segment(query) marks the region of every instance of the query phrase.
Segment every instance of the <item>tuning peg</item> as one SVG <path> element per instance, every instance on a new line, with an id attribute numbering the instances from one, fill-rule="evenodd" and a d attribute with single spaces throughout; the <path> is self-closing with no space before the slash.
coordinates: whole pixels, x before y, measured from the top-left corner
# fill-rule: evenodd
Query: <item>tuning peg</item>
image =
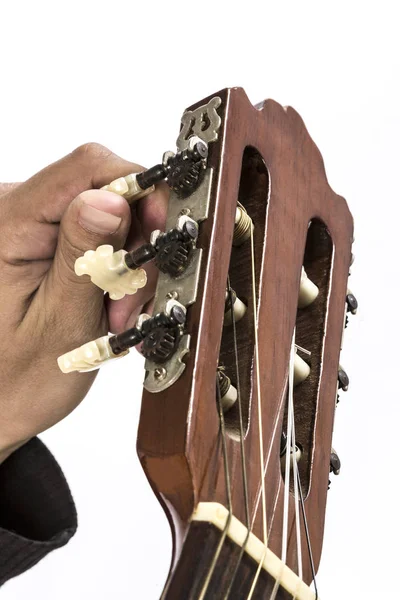
<path id="1" fill-rule="evenodd" d="M 152 183 L 148 186 L 145 185 L 143 189 L 139 184 L 138 177 L 140 174 L 133 173 L 126 176 L 118 178 L 107 185 L 102 187 L 101 189 L 112 192 L 124 197 L 130 203 L 139 199 L 149 194 L 156 189 Z"/>
<path id="2" fill-rule="evenodd" d="M 231 305 L 233 308 L 233 315 L 235 323 L 241 320 L 244 316 L 246 314 L 247 308 L 246 304 L 241 300 L 237 296 L 236 292 L 232 288 L 226 291 L 225 304 L 224 326 L 228 326 L 232 324 L 232 316 Z"/>
<path id="3" fill-rule="evenodd" d="M 64 373 L 68 373 L 76 371 L 81 372 L 85 372 L 94 370 L 98 368 L 103 364 L 113 359 L 121 357 L 127 354 L 129 350 L 124 351 L 119 354 L 115 354 L 111 348 L 110 341 L 111 336 L 106 335 L 91 341 L 61 356 L 57 360 L 60 370 Z"/>
<path id="4" fill-rule="evenodd" d="M 102 245 L 97 248 L 96 251 L 90 250 L 75 261 L 75 272 L 79 277 L 86 274 L 90 276 L 92 282 L 104 291 L 108 292 L 111 299 L 116 300 L 123 298 L 127 294 L 135 294 L 138 289 L 145 286 L 147 279 L 146 272 L 142 269 L 133 269 L 128 266 L 125 259 L 128 253 L 124 250 L 114 252 L 112 245 Z"/>
<path id="5" fill-rule="evenodd" d="M 105 363 L 113 359 L 119 358 L 128 354 L 130 349 L 142 342 L 145 336 L 145 331 L 143 331 L 143 325 L 152 318 L 143 312 L 137 319 L 136 326 L 120 334 L 114 335 L 107 335 L 86 343 L 79 347 L 59 357 L 57 360 L 60 370 L 64 373 L 68 373 L 76 371 L 83 372 L 94 370 L 99 368 Z"/>
<path id="6" fill-rule="evenodd" d="M 355 296 L 348 290 L 347 292 L 346 299 L 347 308 L 347 312 L 351 312 L 354 316 L 357 312 L 358 306 L 358 302 Z"/>
<path id="7" fill-rule="evenodd" d="M 309 279 L 303 266 L 302 268 L 300 284 L 298 302 L 298 306 L 300 309 L 304 308 L 308 306 L 314 302 L 318 295 L 319 291 L 318 287 Z"/>
<path id="8" fill-rule="evenodd" d="M 310 372 L 310 366 L 296 353 L 294 357 L 294 386 L 296 386 L 303 382 L 309 376 Z"/>
<path id="9" fill-rule="evenodd" d="M 349 378 L 347 374 L 344 369 L 340 366 L 339 365 L 338 376 L 338 383 L 339 389 L 343 389 L 341 390 L 346 391 L 348 390 L 349 382 Z"/>
<path id="10" fill-rule="evenodd" d="M 237 401 L 238 395 L 237 389 L 233 386 L 229 377 L 223 372 L 223 367 L 219 367 L 217 375 L 217 384 L 219 388 L 219 394 L 222 406 L 224 412 L 227 412 L 235 403 Z"/>

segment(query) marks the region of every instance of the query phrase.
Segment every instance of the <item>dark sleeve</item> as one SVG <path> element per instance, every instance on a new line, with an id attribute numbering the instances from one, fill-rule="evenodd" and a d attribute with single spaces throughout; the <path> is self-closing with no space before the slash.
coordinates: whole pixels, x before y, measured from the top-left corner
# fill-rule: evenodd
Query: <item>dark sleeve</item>
<path id="1" fill-rule="evenodd" d="M 75 533 L 77 526 L 77 518 L 75 506 L 67 483 L 59 466 L 45 445 L 38 438 L 34 438 L 11 455 L 0 467 L 0 586 L 8 580 L 22 573 L 34 565 L 51 551 L 66 544 Z"/>

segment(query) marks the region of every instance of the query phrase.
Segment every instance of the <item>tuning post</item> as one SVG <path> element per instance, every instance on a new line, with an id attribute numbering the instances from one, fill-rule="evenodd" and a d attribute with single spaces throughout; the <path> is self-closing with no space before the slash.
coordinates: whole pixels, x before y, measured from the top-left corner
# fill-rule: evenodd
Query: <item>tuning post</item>
<path id="1" fill-rule="evenodd" d="M 223 411 L 226 412 L 236 403 L 238 397 L 238 393 L 236 388 L 232 384 L 230 378 L 226 375 L 224 371 L 224 367 L 219 366 L 217 373 L 217 386 L 219 387 L 218 398 L 220 398 L 221 403 Z"/>
<path id="2" fill-rule="evenodd" d="M 319 289 L 308 277 L 304 267 L 302 267 L 301 277 L 300 284 L 298 302 L 298 307 L 301 309 L 305 308 L 314 302 L 317 297 L 319 293 Z"/>
<path id="3" fill-rule="evenodd" d="M 242 204 L 238 202 L 237 204 L 235 216 L 235 223 L 233 235 L 233 246 L 240 246 L 248 240 L 251 236 L 252 231 L 254 227 L 253 221 Z"/>
<path id="4" fill-rule="evenodd" d="M 246 313 L 247 307 L 245 303 L 239 298 L 234 290 L 231 288 L 226 290 L 225 301 L 225 309 L 224 320 L 223 322 L 224 326 L 228 326 L 232 325 L 232 308 L 233 310 L 233 318 L 236 323 L 242 319 Z"/>
<path id="5" fill-rule="evenodd" d="M 287 440 L 287 435 L 282 431 L 281 438 L 280 449 L 281 467 L 284 472 L 286 465 Z M 290 462 L 290 467 L 293 468 L 293 453 L 297 464 L 301 459 L 302 455 L 302 451 L 300 446 L 296 444 L 295 446 L 290 448 L 291 459 Z"/>

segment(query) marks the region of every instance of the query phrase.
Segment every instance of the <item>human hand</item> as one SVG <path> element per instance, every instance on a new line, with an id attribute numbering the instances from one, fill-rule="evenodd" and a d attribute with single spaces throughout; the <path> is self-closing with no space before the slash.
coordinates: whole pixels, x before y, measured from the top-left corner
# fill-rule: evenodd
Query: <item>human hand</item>
<path id="1" fill-rule="evenodd" d="M 62 374 L 57 365 L 58 356 L 90 340 L 106 334 L 110 331 L 117 333 L 133 325 L 142 308 L 153 296 L 157 273 L 153 264 L 146 265 L 148 284 L 134 295 L 115 302 L 109 301 L 100 289 L 93 285 L 88 277 L 77 277 L 74 272 L 74 261 L 86 251 L 107 243 L 118 249 L 125 247 L 131 249 L 148 240 L 151 231 L 164 228 L 168 195 L 167 188 L 162 186 L 138 203 L 132 211 L 125 199 L 113 193 L 97 189 L 119 177 L 142 170 L 139 166 L 125 161 L 98 144 L 86 144 L 22 184 L 0 184 L 0 326 L 2 333 L 0 380 L 0 463 L 15 450 L 35 435 L 48 428 L 68 415 L 86 395 L 98 372 Z"/>

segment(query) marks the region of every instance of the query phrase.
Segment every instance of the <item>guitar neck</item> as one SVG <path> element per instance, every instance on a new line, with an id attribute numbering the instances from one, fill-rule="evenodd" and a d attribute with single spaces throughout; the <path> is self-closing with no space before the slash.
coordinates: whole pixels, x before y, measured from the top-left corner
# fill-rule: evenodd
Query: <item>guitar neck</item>
<path id="1" fill-rule="evenodd" d="M 229 519 L 229 514 L 226 508 L 216 503 L 201 503 L 198 508 L 190 525 L 179 560 L 171 574 L 161 600 L 211 600 L 217 598 L 228 600 L 260 600 L 272 597 L 276 600 L 291 600 L 294 596 L 298 600 L 315 600 L 315 593 L 269 549 L 265 550 L 264 544 L 252 533 L 248 534 L 247 528 L 233 516 Z"/>

